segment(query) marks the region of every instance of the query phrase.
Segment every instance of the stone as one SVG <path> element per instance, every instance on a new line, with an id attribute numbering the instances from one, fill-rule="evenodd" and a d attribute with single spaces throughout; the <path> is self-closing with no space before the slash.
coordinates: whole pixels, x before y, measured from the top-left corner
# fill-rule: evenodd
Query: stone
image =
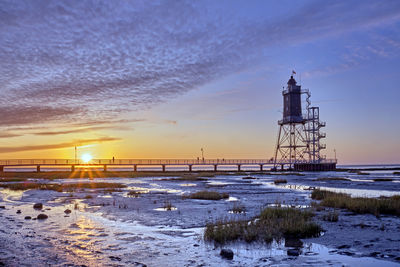
<path id="1" fill-rule="evenodd" d="M 34 209 L 39 209 L 40 211 L 43 207 L 43 204 L 41 203 L 35 203 L 33 206 Z"/>
<path id="2" fill-rule="evenodd" d="M 5 209 L 5 206 L 0 206 L 0 209 Z"/>
<path id="3" fill-rule="evenodd" d="M 37 217 L 38 221 L 39 220 L 47 219 L 49 217 L 45 214 L 39 214 Z"/>
<path id="4" fill-rule="evenodd" d="M 120 257 L 114 256 L 109 256 L 110 259 L 114 261 L 121 261 L 122 259 Z"/>
<path id="5" fill-rule="evenodd" d="M 232 250 L 230 249 L 221 249 L 220 254 L 221 257 L 227 259 L 232 260 L 234 256 L 234 254 Z"/>
<path id="6" fill-rule="evenodd" d="M 67 209 L 65 210 L 64 211 L 65 214 L 70 214 L 71 212 L 71 210 L 69 209 Z"/>
<path id="7" fill-rule="evenodd" d="M 25 219 L 26 220 L 30 220 L 31 218 L 31 216 L 25 216 L 24 220 Z"/>
<path id="8" fill-rule="evenodd" d="M 288 238 L 286 239 L 285 240 L 285 247 L 290 247 L 299 248 L 303 246 L 303 242 L 299 239 L 292 238 Z"/>
<path id="9" fill-rule="evenodd" d="M 133 262 L 133 266 L 142 267 L 147 267 L 147 265 L 139 262 Z"/>
<path id="10" fill-rule="evenodd" d="M 342 245 L 337 247 L 339 249 L 347 249 L 351 247 L 350 245 Z"/>
<path id="11" fill-rule="evenodd" d="M 287 250 L 287 255 L 290 256 L 299 256 L 300 254 L 299 250 L 297 249 L 291 249 Z"/>
<path id="12" fill-rule="evenodd" d="M 21 214 L 21 210 L 17 210 L 16 214 L 17 212 L 17 214 Z"/>

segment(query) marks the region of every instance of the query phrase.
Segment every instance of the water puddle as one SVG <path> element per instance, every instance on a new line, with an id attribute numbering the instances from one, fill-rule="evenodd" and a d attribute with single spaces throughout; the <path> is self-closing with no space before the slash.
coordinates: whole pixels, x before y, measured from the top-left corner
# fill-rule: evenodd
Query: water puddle
<path id="1" fill-rule="evenodd" d="M 383 190 L 363 189 L 344 188 L 328 187 L 315 186 L 297 185 L 271 185 L 278 188 L 290 189 L 292 190 L 301 191 L 318 189 L 339 193 L 343 193 L 351 195 L 353 197 L 363 197 L 376 198 L 381 196 L 390 197 L 395 195 L 399 195 L 400 193 L 396 191 Z"/>
<path id="2" fill-rule="evenodd" d="M 152 210 L 159 211 L 175 211 L 178 209 L 175 207 L 167 207 L 169 208 L 165 207 L 159 207 L 161 208 L 156 208 Z"/>
<path id="3" fill-rule="evenodd" d="M 235 197 L 230 196 L 229 198 L 224 201 L 226 201 L 231 202 L 238 201 L 238 199 L 239 198 Z"/>
<path id="4" fill-rule="evenodd" d="M 191 183 L 188 183 L 184 184 L 179 184 L 179 186 L 186 187 L 192 187 L 197 186 L 197 184 Z"/>

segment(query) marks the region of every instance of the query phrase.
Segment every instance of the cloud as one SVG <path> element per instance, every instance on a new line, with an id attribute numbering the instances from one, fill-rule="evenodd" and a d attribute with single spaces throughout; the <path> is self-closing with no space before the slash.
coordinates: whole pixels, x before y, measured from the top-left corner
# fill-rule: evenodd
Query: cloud
<path id="1" fill-rule="evenodd" d="M 45 136 L 60 135 L 65 134 L 78 133 L 82 133 L 95 131 L 106 130 L 131 130 L 131 128 L 130 127 L 122 126 L 117 127 L 115 126 L 100 126 L 96 127 L 92 127 L 80 128 L 66 130 L 48 131 L 33 132 L 34 135 Z"/>
<path id="2" fill-rule="evenodd" d="M 226 2 L 153 1 L 54 1 L 35 3 L 31 1 L 1 1 L 0 6 L 0 97 L 1 112 L 6 112 L 0 119 L 2 126 L 61 122 L 70 123 L 113 119 L 126 112 L 148 108 L 263 60 L 262 51 L 274 46 L 289 46 L 319 38 L 335 36 L 344 33 L 392 23 L 400 18 L 400 2 L 395 0 L 383 3 L 375 1 L 316 1 L 304 6 L 288 10 L 286 15 L 278 18 L 252 18 L 241 13 L 241 8 Z M 250 13 L 262 7 L 271 16 L 275 10 L 261 1 L 251 4 Z"/>
<path id="3" fill-rule="evenodd" d="M 22 136 L 19 134 L 17 134 L 9 132 L 3 132 L 1 133 L 0 134 L 0 138 L 9 138 Z"/>
<path id="4" fill-rule="evenodd" d="M 84 139 L 78 140 L 71 142 L 67 142 L 54 144 L 42 145 L 21 146 L 11 147 L 0 147 L 0 153 L 5 153 L 20 152 L 31 151 L 44 150 L 55 149 L 70 148 L 76 146 L 82 146 L 92 144 L 96 144 L 106 142 L 118 141 L 122 139 L 114 137 L 101 137 L 103 138 L 88 139 Z"/>

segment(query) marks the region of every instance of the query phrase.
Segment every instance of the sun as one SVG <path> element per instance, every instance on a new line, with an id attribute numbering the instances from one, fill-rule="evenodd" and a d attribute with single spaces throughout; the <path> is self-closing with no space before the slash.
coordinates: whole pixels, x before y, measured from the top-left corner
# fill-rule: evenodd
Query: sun
<path id="1" fill-rule="evenodd" d="M 92 160 L 92 156 L 91 155 L 86 153 L 87 154 L 83 154 L 81 157 L 82 161 L 85 163 L 87 163 L 91 161 Z"/>

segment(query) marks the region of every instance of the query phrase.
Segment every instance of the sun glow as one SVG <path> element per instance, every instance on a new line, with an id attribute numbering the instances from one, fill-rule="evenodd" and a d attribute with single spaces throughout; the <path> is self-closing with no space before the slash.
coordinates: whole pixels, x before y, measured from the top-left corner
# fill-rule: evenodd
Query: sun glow
<path id="1" fill-rule="evenodd" d="M 89 154 L 83 154 L 81 157 L 82 161 L 85 163 L 87 163 L 91 161 L 92 160 L 92 156 Z"/>

